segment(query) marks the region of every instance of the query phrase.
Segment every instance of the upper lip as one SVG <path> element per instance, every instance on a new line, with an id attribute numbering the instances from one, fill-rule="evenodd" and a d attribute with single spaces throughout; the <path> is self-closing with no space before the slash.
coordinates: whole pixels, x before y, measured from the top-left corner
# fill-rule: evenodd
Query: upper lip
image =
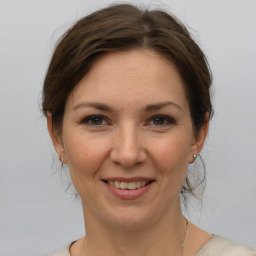
<path id="1" fill-rule="evenodd" d="M 146 177 L 133 177 L 129 178 L 121 177 L 108 177 L 110 178 L 105 178 L 101 180 L 110 181 L 115 181 L 126 182 L 141 181 L 154 181 L 154 179 Z"/>

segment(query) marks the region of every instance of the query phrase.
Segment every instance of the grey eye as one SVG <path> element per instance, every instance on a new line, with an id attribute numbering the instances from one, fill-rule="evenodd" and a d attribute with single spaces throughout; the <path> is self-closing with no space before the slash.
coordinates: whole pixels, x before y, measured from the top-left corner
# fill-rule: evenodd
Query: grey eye
<path id="1" fill-rule="evenodd" d="M 96 116 L 96 115 L 94 116 L 89 116 L 83 119 L 82 122 L 84 124 L 90 125 L 93 126 L 99 126 L 103 125 L 107 123 L 105 119 L 103 118 L 105 117 L 100 116 Z"/>
<path id="2" fill-rule="evenodd" d="M 167 116 L 163 115 L 159 115 L 152 117 L 148 124 L 150 125 L 159 126 L 163 126 L 168 125 L 175 124 L 175 121 L 171 118 Z"/>
<path id="3" fill-rule="evenodd" d="M 165 124 L 165 120 L 166 121 L 164 117 L 157 117 L 152 120 L 154 125 L 161 125 Z"/>
<path id="4" fill-rule="evenodd" d="M 102 125 L 103 122 L 103 118 L 99 117 L 93 117 L 92 119 L 91 117 L 90 123 L 93 125 Z"/>

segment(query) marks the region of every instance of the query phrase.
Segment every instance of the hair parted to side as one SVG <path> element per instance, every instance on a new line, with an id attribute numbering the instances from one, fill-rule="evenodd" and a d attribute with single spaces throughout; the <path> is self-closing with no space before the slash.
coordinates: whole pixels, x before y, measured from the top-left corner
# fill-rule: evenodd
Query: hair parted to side
<path id="1" fill-rule="evenodd" d="M 68 97 L 78 83 L 89 71 L 97 59 L 104 54 L 119 51 L 127 51 L 137 49 L 147 49 L 157 52 L 176 65 L 183 82 L 190 108 L 190 112 L 195 132 L 196 134 L 205 123 L 205 112 L 211 117 L 213 113 L 210 95 L 210 88 L 212 81 L 211 73 L 205 56 L 198 45 L 192 38 L 185 26 L 176 18 L 172 15 L 162 10 L 150 10 L 146 8 L 141 8 L 128 4 L 117 4 L 97 11 L 80 19 L 62 36 L 58 42 L 49 65 L 43 86 L 42 109 L 45 116 L 50 113 L 52 116 L 52 124 L 58 135 L 61 136 L 63 115 L 65 110 L 65 104 Z M 193 194 L 194 187 L 187 178 L 181 192 L 184 197 L 186 193 Z"/>

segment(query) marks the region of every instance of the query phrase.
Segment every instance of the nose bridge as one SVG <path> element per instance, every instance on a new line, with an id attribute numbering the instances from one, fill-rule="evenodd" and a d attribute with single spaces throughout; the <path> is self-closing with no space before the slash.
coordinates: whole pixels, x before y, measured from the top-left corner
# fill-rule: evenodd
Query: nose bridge
<path id="1" fill-rule="evenodd" d="M 146 156 L 143 147 L 143 145 L 141 145 L 140 133 L 139 128 L 134 124 L 128 123 L 119 127 L 119 128 L 116 135 L 115 133 L 113 152 L 112 153 L 112 160 L 126 167 L 130 167 L 136 164 L 144 161 Z"/>
<path id="2" fill-rule="evenodd" d="M 130 124 L 125 126 L 120 129 L 120 135 L 118 143 L 121 151 L 122 153 L 126 153 L 135 154 L 138 150 L 139 145 L 138 136 L 138 130 L 135 126 Z"/>

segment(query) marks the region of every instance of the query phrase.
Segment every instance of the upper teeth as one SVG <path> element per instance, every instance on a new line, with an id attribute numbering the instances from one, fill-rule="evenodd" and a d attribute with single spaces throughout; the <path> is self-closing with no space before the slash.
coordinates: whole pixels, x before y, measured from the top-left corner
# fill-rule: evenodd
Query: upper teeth
<path id="1" fill-rule="evenodd" d="M 141 187 L 144 186 L 150 182 L 148 181 L 138 181 L 126 182 L 120 181 L 122 182 L 118 181 L 108 181 L 108 184 L 117 188 L 122 189 L 126 189 L 133 190 Z"/>

